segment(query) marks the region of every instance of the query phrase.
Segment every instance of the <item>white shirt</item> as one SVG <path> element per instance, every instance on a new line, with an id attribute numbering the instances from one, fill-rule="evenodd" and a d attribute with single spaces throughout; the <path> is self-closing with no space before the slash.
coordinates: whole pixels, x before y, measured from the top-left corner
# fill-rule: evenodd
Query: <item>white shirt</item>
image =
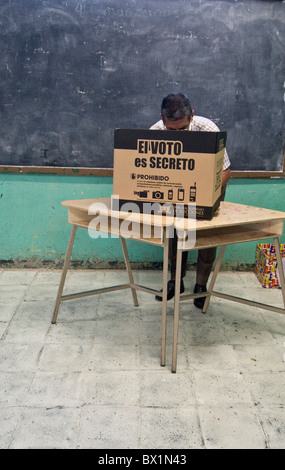
<path id="1" fill-rule="evenodd" d="M 215 132 L 219 132 L 220 130 L 216 124 L 212 121 L 209 119 L 200 116 L 196 116 L 194 115 L 192 120 L 190 123 L 189 127 L 189 131 L 196 131 Z M 162 120 L 161 120 L 156 123 L 149 129 L 154 130 L 166 130 L 166 126 L 164 124 Z M 230 161 L 226 150 L 225 150 L 223 170 L 225 170 L 230 167 Z"/>

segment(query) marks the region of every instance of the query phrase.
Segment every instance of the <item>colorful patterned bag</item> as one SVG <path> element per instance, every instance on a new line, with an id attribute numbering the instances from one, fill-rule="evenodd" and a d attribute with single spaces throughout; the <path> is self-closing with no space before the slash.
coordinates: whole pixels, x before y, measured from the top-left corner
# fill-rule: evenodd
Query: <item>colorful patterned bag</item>
<path id="1" fill-rule="evenodd" d="M 275 250 L 274 244 L 267 243 L 267 244 L 259 243 L 261 244 L 257 244 L 256 251 L 255 266 L 254 271 L 258 279 L 263 287 L 268 288 L 280 287 L 278 279 L 277 266 L 278 265 Z M 285 259 L 285 244 L 280 244 L 281 256 Z"/>

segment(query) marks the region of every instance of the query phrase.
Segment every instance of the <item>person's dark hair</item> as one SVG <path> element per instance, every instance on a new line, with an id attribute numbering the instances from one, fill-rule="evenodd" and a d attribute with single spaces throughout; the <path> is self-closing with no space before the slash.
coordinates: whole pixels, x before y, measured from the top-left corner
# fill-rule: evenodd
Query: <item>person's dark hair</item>
<path id="1" fill-rule="evenodd" d="M 163 98 L 161 106 L 161 113 L 162 117 L 172 121 L 176 121 L 177 120 L 182 119 L 187 115 L 189 120 L 192 112 L 192 108 L 190 102 L 190 101 L 186 94 L 180 93 L 171 93 Z"/>

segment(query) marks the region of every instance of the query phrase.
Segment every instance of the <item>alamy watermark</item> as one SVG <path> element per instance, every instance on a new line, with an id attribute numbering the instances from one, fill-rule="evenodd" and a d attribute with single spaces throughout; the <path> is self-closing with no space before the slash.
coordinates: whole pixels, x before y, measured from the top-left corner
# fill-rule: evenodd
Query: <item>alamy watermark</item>
<path id="1" fill-rule="evenodd" d="M 112 210 L 101 202 L 96 202 L 90 205 L 88 215 L 94 215 L 88 226 L 88 233 L 91 238 L 117 238 L 121 236 L 124 238 L 132 238 L 145 240 L 156 239 L 161 239 L 163 228 L 166 227 L 166 236 L 169 238 L 174 238 L 176 232 L 178 239 L 178 248 L 185 249 L 189 249 L 194 248 L 196 241 L 196 204 L 179 204 L 152 202 L 144 202 L 142 206 L 133 201 L 126 202 L 119 209 L 118 196 L 112 196 Z"/>

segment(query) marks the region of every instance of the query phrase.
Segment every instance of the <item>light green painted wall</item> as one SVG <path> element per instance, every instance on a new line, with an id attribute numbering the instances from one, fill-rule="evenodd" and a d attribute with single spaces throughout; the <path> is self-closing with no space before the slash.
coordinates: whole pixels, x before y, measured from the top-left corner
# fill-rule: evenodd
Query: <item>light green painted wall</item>
<path id="1" fill-rule="evenodd" d="M 0 174 L 0 207 L 1 211 L 0 234 L 0 263 L 8 262 L 15 266 L 23 266 L 40 267 L 46 264 L 57 266 L 62 263 L 65 255 L 71 227 L 67 221 L 67 209 L 60 205 L 62 200 L 104 197 L 112 195 L 112 177 L 95 176 L 30 175 L 29 175 Z M 285 180 L 279 179 L 232 179 L 228 185 L 226 200 L 239 203 L 285 211 Z M 118 267 L 123 259 L 120 243 L 118 239 L 100 239 L 94 240 L 89 237 L 87 230 L 79 229 L 76 236 L 72 259 L 74 263 L 84 267 Z M 224 264 L 233 269 L 241 268 L 245 265 L 254 264 L 256 242 L 227 247 L 224 259 Z M 146 244 L 132 241 L 128 241 L 129 254 L 132 261 L 137 262 L 140 267 L 162 262 L 162 249 Z M 196 262 L 194 252 L 190 257 L 190 261 Z M 280 242 L 285 243 L 284 232 Z"/>

